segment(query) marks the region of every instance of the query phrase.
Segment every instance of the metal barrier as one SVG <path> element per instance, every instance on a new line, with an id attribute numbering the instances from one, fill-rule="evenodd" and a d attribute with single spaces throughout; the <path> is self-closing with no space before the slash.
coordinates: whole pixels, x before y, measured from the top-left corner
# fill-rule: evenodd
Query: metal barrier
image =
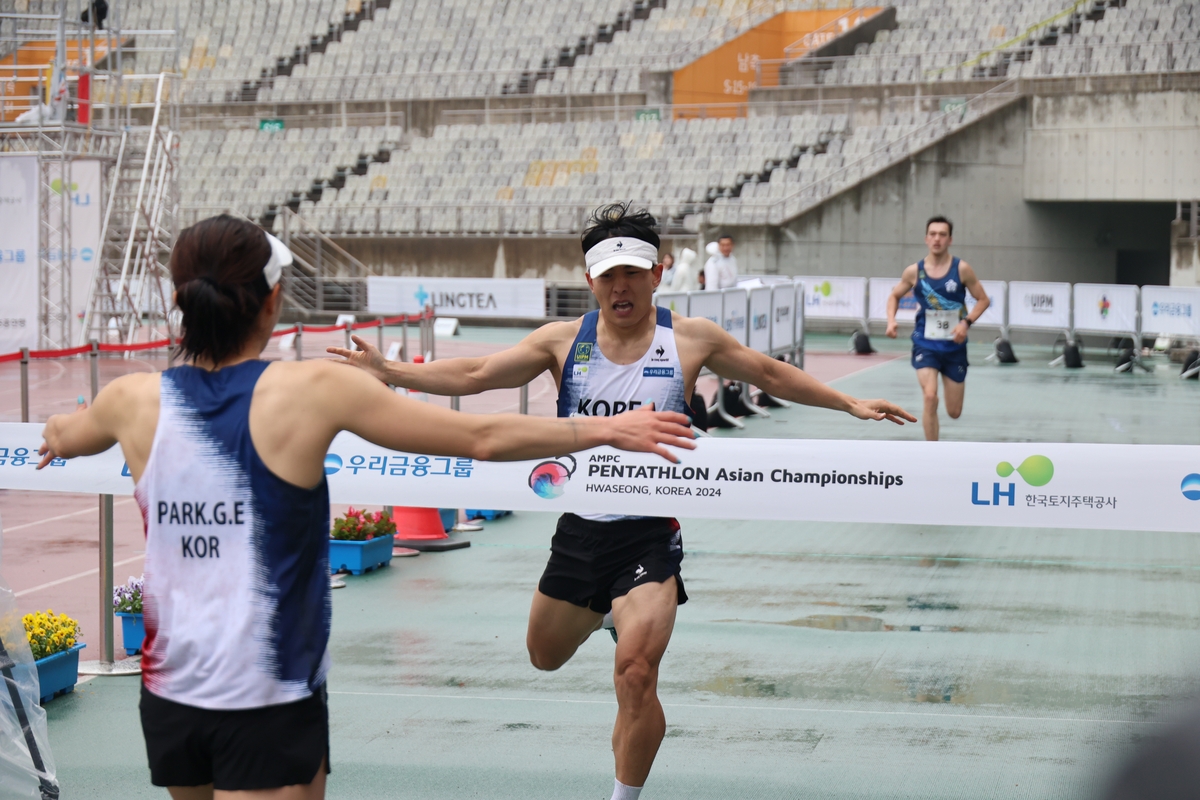
<path id="1" fill-rule="evenodd" d="M 1072 340 L 1081 332 L 1104 334 L 1116 337 L 1129 337 L 1132 342 L 1133 359 L 1117 366 L 1116 371 L 1132 370 L 1136 366 L 1151 372 L 1150 367 L 1143 363 L 1140 356 L 1140 292 L 1138 286 L 1105 284 L 1075 284 L 1072 289 Z"/>
<path id="2" fill-rule="evenodd" d="M 1038 331 L 1058 331 L 1072 343 L 1072 317 L 1071 310 L 1072 288 L 1070 283 L 1060 282 L 1037 282 L 1015 281 L 1009 283 L 1008 328 Z M 1051 367 L 1062 363 L 1063 355 L 1050 361 Z"/>
<path id="3" fill-rule="evenodd" d="M 851 320 L 857 322 L 862 332 L 869 332 L 870 287 L 867 279 L 863 278 L 835 276 L 806 276 L 799 279 L 806 285 L 802 306 L 808 318 L 832 320 Z"/>
<path id="4" fill-rule="evenodd" d="M 655 304 L 685 316 L 706 318 L 719 325 L 741 343 L 757 351 L 770 356 L 790 355 L 797 366 L 803 368 L 804 346 L 804 283 L 784 278 L 770 285 L 733 288 L 721 291 L 665 292 L 655 294 Z M 717 413 L 734 428 L 744 428 L 743 423 L 729 413 L 724 404 L 724 392 L 719 389 L 715 403 L 708 411 Z M 756 415 L 770 417 L 770 413 L 750 402 L 746 406 Z M 768 396 L 779 407 L 789 407 L 787 401 Z M 743 385 L 743 393 L 749 393 L 749 386 Z"/>
<path id="5" fill-rule="evenodd" d="M 1178 336 L 1193 339 L 1200 339 L 1200 287 L 1143 286 L 1141 292 L 1141 310 L 1140 319 L 1141 333 L 1159 336 Z M 1187 378 L 1200 372 L 1200 368 L 1185 369 L 1181 374 L 1181 378 Z"/>

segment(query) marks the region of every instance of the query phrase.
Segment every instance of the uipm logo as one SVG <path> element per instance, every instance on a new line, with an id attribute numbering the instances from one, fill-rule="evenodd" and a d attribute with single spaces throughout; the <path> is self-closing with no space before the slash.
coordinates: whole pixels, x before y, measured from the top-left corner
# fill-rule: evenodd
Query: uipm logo
<path id="1" fill-rule="evenodd" d="M 1002 462 L 996 466 L 996 473 L 1002 478 L 1007 478 L 1015 472 L 1031 486 L 1038 487 L 1048 484 L 1054 475 L 1054 466 L 1050 459 L 1041 455 L 1033 455 L 1026 458 L 1017 468 L 1008 462 Z M 979 494 L 979 482 L 972 482 L 972 501 L 973 505 L 992 506 L 1002 506 L 1002 498 L 1007 498 L 1007 506 L 1015 506 L 1015 483 L 1009 482 L 1006 488 L 999 482 L 994 482 L 990 500 L 986 494 L 981 498 Z"/>

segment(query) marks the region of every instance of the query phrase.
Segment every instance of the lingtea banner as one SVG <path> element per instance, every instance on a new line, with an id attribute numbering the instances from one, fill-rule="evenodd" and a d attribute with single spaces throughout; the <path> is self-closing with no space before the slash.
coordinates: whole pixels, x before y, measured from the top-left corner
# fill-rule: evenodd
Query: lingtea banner
<path id="1" fill-rule="evenodd" d="M 1064 528 L 1196 532 L 1200 529 L 1200 446 L 1034 443 L 987 443 L 703 438 L 694 451 L 678 451 L 682 463 L 672 464 L 655 455 L 627 453 L 605 447 L 557 458 L 507 463 L 393 452 L 344 432 L 336 437 L 324 463 L 331 499 L 336 504 L 503 508 L 524 511 L 605 513 L 723 519 L 807 521 L 995 527 Z M 129 495 L 134 485 L 118 447 L 98 456 L 63 461 L 35 471 L 42 424 L 4 423 L 0 425 L 0 489 Z M 188 504 L 191 518 L 199 520 L 223 498 L 185 495 L 160 502 Z"/>
<path id="2" fill-rule="evenodd" d="M 373 314 L 416 314 L 422 312 L 426 305 L 432 305 L 438 316 L 488 317 L 545 317 L 545 281 L 541 279 L 504 279 L 370 276 L 368 280 L 368 311 Z"/>

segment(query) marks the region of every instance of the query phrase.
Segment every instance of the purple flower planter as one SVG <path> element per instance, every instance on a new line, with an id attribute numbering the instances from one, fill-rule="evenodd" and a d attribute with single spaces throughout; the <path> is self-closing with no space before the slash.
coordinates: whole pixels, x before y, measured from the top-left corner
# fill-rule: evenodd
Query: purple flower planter
<path id="1" fill-rule="evenodd" d="M 122 637 L 125 651 L 127 656 L 132 656 L 140 652 L 145 635 L 143 613 L 115 612 L 115 616 L 120 617 L 122 626 Z"/>

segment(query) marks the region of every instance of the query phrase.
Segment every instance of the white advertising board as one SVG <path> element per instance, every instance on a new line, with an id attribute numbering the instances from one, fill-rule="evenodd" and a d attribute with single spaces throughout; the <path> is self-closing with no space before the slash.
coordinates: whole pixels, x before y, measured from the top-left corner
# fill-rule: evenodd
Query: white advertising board
<path id="1" fill-rule="evenodd" d="M 771 350 L 776 351 L 791 348 L 795 342 L 793 338 L 795 332 L 794 317 L 796 294 L 796 287 L 789 282 L 772 287 L 771 306 Z"/>
<path id="2" fill-rule="evenodd" d="M 1075 330 L 1132 334 L 1137 332 L 1138 287 L 1130 285 L 1074 284 L 1073 289 L 1073 324 Z"/>
<path id="3" fill-rule="evenodd" d="M 324 462 L 330 497 L 336 504 L 386 504 L 456 508 L 467 504 L 549 512 L 606 513 L 697 518 L 889 523 L 902 518 L 909 524 L 975 527 L 1077 528 L 1090 530 L 1195 532 L 1200 499 L 1200 447 L 1173 445 L 945 442 L 727 438 L 701 438 L 678 465 L 652 454 L 622 452 L 606 447 L 548 460 L 498 462 L 394 452 L 343 431 L 334 440 Z M 34 468 L 43 425 L 39 423 L 0 423 L 0 489 L 129 495 L 134 487 L 118 446 L 100 455 L 56 462 L 40 471 Z"/>
<path id="4" fill-rule="evenodd" d="M 1142 328 L 1145 334 L 1160 335 L 1200 336 L 1200 288 L 1188 287 L 1144 286 L 1141 290 Z"/>
<path id="5" fill-rule="evenodd" d="M 1013 281 L 1008 284 L 1009 307 L 1008 312 L 1009 327 L 1063 330 L 1068 330 L 1071 326 L 1070 306 L 1072 293 L 1070 283 Z"/>
<path id="6" fill-rule="evenodd" d="M 748 294 L 746 289 L 725 289 L 719 293 L 724 296 L 721 326 L 740 343 L 747 344 L 748 327 L 747 320 L 747 312 Z"/>
<path id="7" fill-rule="evenodd" d="M 38 345 L 39 281 L 39 189 L 38 160 L 36 156 L 0 156 L 0 288 L 0 353 L 9 353 L 24 347 L 34 348 Z"/>
<path id="8" fill-rule="evenodd" d="M 865 316 L 866 278 L 830 277 L 806 277 L 798 279 L 803 281 L 806 287 L 805 300 L 805 315 L 810 318 L 863 320 Z"/>
<path id="9" fill-rule="evenodd" d="M 770 286 L 755 287 L 749 291 L 748 346 L 756 351 L 767 353 L 771 350 L 772 344 L 771 340 L 772 290 Z"/>
<path id="10" fill-rule="evenodd" d="M 668 309 L 683 316 L 689 316 L 688 311 L 689 306 L 688 301 L 688 294 L 685 292 L 660 292 L 655 295 L 655 302 L 657 306 L 663 307 Z"/>
<path id="11" fill-rule="evenodd" d="M 689 293 L 689 305 L 688 316 L 706 318 L 718 325 L 723 325 L 723 293 L 699 291 Z"/>
<path id="12" fill-rule="evenodd" d="M 871 277 L 869 281 L 869 317 L 870 321 L 887 322 L 887 302 L 893 289 L 899 281 L 895 278 L 887 277 Z M 918 306 L 915 297 L 911 291 L 900 300 L 896 318 L 898 322 L 914 322 Z"/>
<path id="13" fill-rule="evenodd" d="M 427 303 L 433 305 L 436 314 L 460 317 L 545 317 L 545 282 L 540 279 L 507 279 L 370 276 L 368 280 L 368 311 L 372 314 L 419 314 Z"/>
<path id="14" fill-rule="evenodd" d="M 98 260 L 102 222 L 101 163 L 96 160 L 76 160 L 71 163 L 69 188 L 63 183 L 60 164 L 49 164 L 51 194 L 48 205 L 51 220 L 60 219 L 64 190 L 70 199 L 69 211 L 70 253 L 70 275 L 71 341 L 78 341 L 94 278 L 94 271 Z M 45 254 L 52 265 L 64 260 L 63 243 L 52 239 L 48 244 Z M 160 303 L 156 303 L 154 311 L 161 314 Z"/>
<path id="15" fill-rule="evenodd" d="M 1004 281 L 982 280 L 980 283 L 989 299 L 989 306 L 975 324 L 976 326 L 998 328 L 1004 327 L 1006 318 L 1007 286 Z M 968 292 L 966 299 L 966 306 L 969 315 L 976 305 L 975 298 Z"/>

